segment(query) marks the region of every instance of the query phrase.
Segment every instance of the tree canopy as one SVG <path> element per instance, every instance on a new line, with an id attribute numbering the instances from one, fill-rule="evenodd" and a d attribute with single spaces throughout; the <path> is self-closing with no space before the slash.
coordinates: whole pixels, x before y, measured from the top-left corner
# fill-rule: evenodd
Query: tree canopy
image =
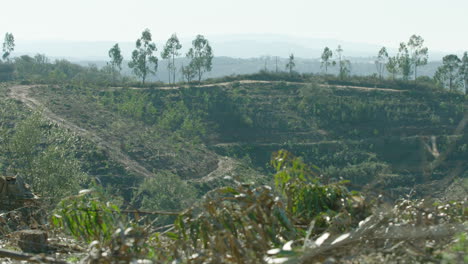
<path id="1" fill-rule="evenodd" d="M 288 69 L 290 74 L 292 74 L 293 70 L 295 66 L 294 58 L 294 54 L 291 53 L 289 57 L 289 60 L 287 64 L 286 63 L 286 68 Z"/>
<path id="2" fill-rule="evenodd" d="M 212 67 L 213 52 L 208 40 L 202 35 L 197 35 L 195 39 L 192 42 L 192 46 L 188 52 L 187 57 L 191 60 L 189 66 L 198 74 L 198 80 L 200 83 L 204 72 L 208 72 L 211 71 Z"/>
<path id="3" fill-rule="evenodd" d="M 14 50 L 15 44 L 15 42 L 13 34 L 7 32 L 5 35 L 5 36 L 2 48 L 3 53 L 2 58 L 4 60 L 9 61 L 9 57 Z"/>
<path id="4" fill-rule="evenodd" d="M 162 59 L 167 59 L 168 61 L 168 65 L 167 65 L 169 76 L 169 84 L 171 81 L 171 73 L 172 75 L 172 80 L 175 84 L 176 74 L 175 58 L 179 56 L 180 55 L 179 51 L 182 47 L 178 38 L 176 34 L 174 33 L 167 41 L 165 45 L 161 54 Z"/>
<path id="5" fill-rule="evenodd" d="M 110 67 L 111 66 L 114 82 L 115 80 L 115 72 L 118 70 L 119 71 L 123 68 L 121 67 L 123 59 L 120 48 L 118 44 L 116 44 L 109 50 L 108 54 L 111 60 L 109 63 Z"/>
<path id="6" fill-rule="evenodd" d="M 461 61 L 457 55 L 451 54 L 443 57 L 443 65 L 439 67 L 436 73 L 434 78 L 444 86 L 445 86 L 451 91 L 452 91 L 459 87 L 461 82 L 459 72 Z"/>
<path id="7" fill-rule="evenodd" d="M 136 41 L 136 49 L 132 53 L 132 61 L 129 62 L 129 67 L 133 69 L 133 73 L 137 76 L 141 78 L 143 83 L 144 84 L 148 74 L 155 74 L 157 70 L 158 66 L 158 58 L 152 54 L 157 51 L 156 44 L 152 41 L 152 37 L 151 33 L 149 29 L 145 29 L 142 33 L 141 37 Z"/>
<path id="8" fill-rule="evenodd" d="M 413 66 L 414 78 L 416 81 L 417 77 L 417 70 L 418 66 L 426 65 L 428 61 L 428 49 L 427 47 L 423 47 L 424 41 L 424 39 L 420 36 L 416 35 L 412 35 L 409 40 L 407 45 L 409 49 L 411 57 L 411 62 Z"/>
<path id="9" fill-rule="evenodd" d="M 325 73 L 327 73 L 328 67 L 333 64 L 334 66 L 334 62 L 330 61 L 333 56 L 333 54 L 332 50 L 327 47 L 325 47 L 323 52 L 321 56 L 321 68 L 325 67 Z"/>

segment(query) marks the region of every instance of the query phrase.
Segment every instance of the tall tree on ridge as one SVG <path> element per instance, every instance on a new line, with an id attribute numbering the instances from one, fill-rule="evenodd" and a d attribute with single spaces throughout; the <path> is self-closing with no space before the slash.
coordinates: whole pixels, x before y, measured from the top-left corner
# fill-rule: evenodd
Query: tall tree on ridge
<path id="1" fill-rule="evenodd" d="M 144 84 L 148 74 L 155 74 L 157 70 L 158 65 L 158 61 L 157 57 L 152 54 L 158 50 L 154 42 L 152 42 L 152 36 L 149 29 L 145 29 L 142 33 L 141 38 L 137 39 L 136 44 L 136 49 L 132 53 L 132 61 L 129 62 L 129 67 L 133 69 L 134 74 L 142 78 L 142 83 Z"/>
<path id="2" fill-rule="evenodd" d="M 289 72 L 291 75 L 295 66 L 294 58 L 294 54 L 291 53 L 289 57 L 289 60 L 287 64 L 286 63 L 286 68 L 289 69 Z"/>
<path id="3" fill-rule="evenodd" d="M 451 92 L 459 85 L 460 81 L 460 77 L 459 72 L 461 60 L 459 59 L 457 55 L 451 54 L 443 57 L 443 65 L 438 68 L 435 74 L 434 79 L 443 85 L 448 87 Z"/>
<path id="4" fill-rule="evenodd" d="M 5 35 L 5 36 L 2 48 L 3 53 L 2 58 L 4 60 L 8 62 L 10 61 L 9 57 L 14 50 L 15 44 L 15 42 L 13 34 L 7 32 Z"/>
<path id="5" fill-rule="evenodd" d="M 398 63 L 398 67 L 402 76 L 403 80 L 409 80 L 409 76 L 411 75 L 411 68 L 412 62 L 407 45 L 404 42 L 400 43 L 399 52 L 397 56 Z"/>
<path id="6" fill-rule="evenodd" d="M 178 38 L 176 34 L 175 33 L 171 35 L 171 36 L 167 41 L 163 49 L 163 52 L 161 53 L 161 57 L 168 60 L 168 66 L 167 64 L 169 75 L 169 84 L 171 81 L 171 73 L 172 75 L 172 80 L 175 85 L 176 73 L 175 58 L 179 56 L 180 55 L 179 51 L 182 47 Z"/>
<path id="7" fill-rule="evenodd" d="M 333 66 L 335 62 L 331 62 L 330 59 L 332 58 L 333 54 L 332 50 L 327 47 L 325 47 L 323 52 L 321 56 L 321 68 L 325 67 L 325 73 L 327 73 L 328 67 L 329 66 L 333 64 Z"/>
<path id="8" fill-rule="evenodd" d="M 377 58 L 375 62 L 378 74 L 379 74 L 379 78 L 382 79 L 383 74 L 385 70 L 385 67 L 389 60 L 389 57 L 387 51 L 385 47 L 382 47 L 379 52 Z"/>
<path id="9" fill-rule="evenodd" d="M 417 70 L 418 66 L 422 66 L 427 64 L 428 60 L 428 49 L 427 47 L 423 47 L 424 41 L 424 39 L 420 36 L 416 35 L 412 35 L 409 40 L 407 46 L 409 50 L 411 58 L 411 62 L 413 66 L 414 76 L 415 81 L 417 78 Z"/>
<path id="10" fill-rule="evenodd" d="M 338 54 L 338 58 L 339 74 L 339 78 L 342 79 L 346 78 L 349 75 L 350 71 L 351 63 L 349 60 L 345 60 L 343 55 L 343 51 L 344 51 L 341 46 L 342 45 L 338 45 L 338 47 L 336 50 L 336 54 Z"/>
<path id="11" fill-rule="evenodd" d="M 120 74 L 122 67 L 121 67 L 123 59 L 119 45 L 117 43 L 109 50 L 108 54 L 111 60 L 108 64 L 111 66 L 112 72 L 113 81 L 115 81 L 115 74 L 117 70 Z"/>
<path id="12" fill-rule="evenodd" d="M 186 55 L 190 59 L 191 59 L 190 63 L 188 67 L 191 67 L 197 73 L 198 77 L 198 82 L 201 83 L 201 79 L 204 72 L 208 72 L 211 71 L 212 67 L 213 52 L 208 40 L 202 35 L 197 35 L 195 39 L 192 42 L 192 46 Z"/>

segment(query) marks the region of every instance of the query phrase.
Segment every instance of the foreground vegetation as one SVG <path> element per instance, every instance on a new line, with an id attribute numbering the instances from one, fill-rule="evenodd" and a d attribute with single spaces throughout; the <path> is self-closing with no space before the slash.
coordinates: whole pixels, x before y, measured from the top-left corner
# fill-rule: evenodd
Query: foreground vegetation
<path id="1" fill-rule="evenodd" d="M 361 194 L 347 191 L 342 182 L 331 184 L 323 184 L 311 168 L 287 152 L 280 151 L 271 163 L 277 170 L 275 177 L 275 187 L 239 184 L 234 187 L 224 187 L 210 193 L 202 203 L 179 214 L 172 225 L 164 227 L 164 231 L 156 232 L 152 225 L 142 225 L 145 219 L 137 217 L 130 221 L 116 206 L 104 203 L 89 190 L 63 201 L 58 207 L 52 220 L 55 226 L 63 228 L 78 239 L 92 244 L 88 261 L 102 263 L 123 261 L 128 262 L 135 259 L 151 259 L 158 263 L 178 262 L 189 263 L 313 263 L 336 258 L 343 263 L 356 259 L 363 261 L 407 261 L 436 262 L 443 261 L 456 263 L 466 257 L 466 235 L 462 235 L 452 246 L 451 236 L 465 228 L 463 224 L 468 216 L 465 202 L 453 202 L 441 205 L 403 199 L 398 201 L 394 209 L 385 212 L 373 201 L 366 200 Z M 409 245 L 415 249 L 419 247 L 418 252 L 405 251 L 403 247 Z M 394 247 L 392 251 L 384 254 L 383 247 Z"/>

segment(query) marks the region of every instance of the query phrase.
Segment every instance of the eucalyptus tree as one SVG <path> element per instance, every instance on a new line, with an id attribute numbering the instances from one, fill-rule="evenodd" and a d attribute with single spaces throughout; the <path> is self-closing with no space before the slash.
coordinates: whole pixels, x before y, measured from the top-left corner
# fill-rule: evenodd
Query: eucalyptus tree
<path id="1" fill-rule="evenodd" d="M 412 62 L 408 48 L 406 44 L 402 42 L 401 44 L 400 42 L 399 52 L 397 56 L 398 60 L 398 66 L 399 70 L 402 75 L 403 80 L 409 80 L 409 76 L 410 76 L 412 72 L 411 70 Z"/>
<path id="2" fill-rule="evenodd" d="M 350 61 L 345 59 L 343 55 L 343 51 L 344 51 L 341 46 L 342 45 L 338 45 L 338 49 L 337 47 L 336 52 L 337 56 L 339 69 L 339 77 L 340 79 L 344 79 L 346 77 L 350 74 L 350 69 L 351 65 Z"/>
<path id="3" fill-rule="evenodd" d="M 9 57 L 14 50 L 15 44 L 15 42 L 13 34 L 8 32 L 5 34 L 4 41 L 2 46 L 3 56 L 2 54 L 2 59 L 8 62 L 10 61 Z"/>
<path id="4" fill-rule="evenodd" d="M 462 61 L 458 57 L 457 55 L 452 54 L 444 56 L 442 62 L 443 64 L 437 70 L 434 77 L 441 85 L 447 86 L 450 91 L 452 91 L 459 86 L 460 82 L 460 65 Z"/>
<path id="5" fill-rule="evenodd" d="M 291 53 L 289 56 L 289 59 L 287 64 L 286 65 L 286 69 L 288 69 L 290 74 L 292 74 L 293 70 L 295 66 L 294 58 L 294 54 Z"/>
<path id="6" fill-rule="evenodd" d="M 378 53 L 378 54 L 377 58 L 375 62 L 378 74 L 379 74 L 379 78 L 382 79 L 383 74 L 385 70 L 385 68 L 389 60 L 389 56 L 387 51 L 385 47 L 382 47 Z"/>
<path id="7" fill-rule="evenodd" d="M 113 81 L 115 81 L 115 73 L 118 72 L 120 73 L 122 66 L 123 57 L 121 53 L 121 50 L 118 44 L 116 43 L 108 52 L 108 56 L 109 56 L 111 60 L 108 63 L 108 65 L 110 65 L 112 72 Z"/>
<path id="8" fill-rule="evenodd" d="M 172 75 L 172 80 L 175 85 L 176 73 L 175 58 L 179 56 L 180 55 L 179 51 L 182 47 L 178 38 L 176 34 L 175 33 L 171 35 L 171 36 L 167 41 L 165 45 L 161 54 L 161 57 L 168 60 L 167 66 L 169 75 L 169 84 L 171 81 L 171 73 Z"/>
<path id="9" fill-rule="evenodd" d="M 399 68 L 398 57 L 394 56 L 393 57 L 389 57 L 387 62 L 385 66 L 386 70 L 391 74 L 392 78 L 392 79 L 396 79 L 395 78 L 399 71 Z"/>
<path id="10" fill-rule="evenodd" d="M 422 66 L 427 64 L 428 60 L 428 49 L 427 47 L 423 47 L 424 41 L 424 39 L 420 36 L 416 35 L 412 35 L 409 40 L 407 46 L 409 50 L 411 58 L 411 64 L 413 65 L 414 77 L 415 81 L 417 78 L 417 70 L 418 66 Z"/>
<path id="11" fill-rule="evenodd" d="M 157 70 L 158 64 L 158 58 L 152 54 L 157 51 L 156 45 L 152 41 L 152 37 L 151 33 L 149 29 L 145 29 L 142 33 L 141 37 L 136 41 L 136 49 L 132 53 L 132 61 L 129 62 L 128 66 L 132 69 L 134 74 L 142 79 L 142 83 L 144 84 L 148 74 L 155 74 Z"/>
<path id="12" fill-rule="evenodd" d="M 193 67 L 187 66 L 182 65 L 180 70 L 184 79 L 185 79 L 187 83 L 190 83 L 195 77 L 196 73 Z"/>
<path id="13" fill-rule="evenodd" d="M 327 70 L 329 66 L 334 65 L 335 62 L 332 62 L 331 59 L 333 57 L 333 53 L 332 50 L 327 47 L 325 47 L 323 52 L 321 56 L 321 68 L 325 67 L 325 73 L 327 73 Z"/>
<path id="14" fill-rule="evenodd" d="M 459 73 L 460 77 L 462 80 L 465 91 L 465 93 L 468 93 L 468 52 L 464 52 L 463 56 L 461 60 L 460 71 Z"/>
<path id="15" fill-rule="evenodd" d="M 212 67 L 213 52 L 208 40 L 202 35 L 197 35 L 195 39 L 192 42 L 192 46 L 186 55 L 190 60 L 189 66 L 191 70 L 195 71 L 198 76 L 198 81 L 200 84 L 203 73 L 211 71 Z"/>

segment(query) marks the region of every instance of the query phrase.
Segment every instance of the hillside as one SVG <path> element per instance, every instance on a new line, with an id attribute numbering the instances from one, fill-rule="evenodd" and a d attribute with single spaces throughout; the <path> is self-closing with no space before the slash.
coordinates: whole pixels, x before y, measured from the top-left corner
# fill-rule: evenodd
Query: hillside
<path id="1" fill-rule="evenodd" d="M 465 229 L 468 166 L 467 101 L 466 95 L 437 89 L 424 83 L 387 81 L 370 85 L 372 78 L 341 80 L 319 76 L 306 79 L 292 76 L 284 79 L 280 75 L 268 80 L 261 74 L 229 77 L 195 85 L 166 86 L 159 84 L 135 87 L 75 83 L 42 85 L 7 83 L 1 85 L 2 149 L 0 153 L 1 172 L 6 175 L 22 175 L 45 203 L 28 216 L 33 223 L 47 210 L 54 210 L 50 220 L 57 230 L 51 243 L 66 254 L 50 249 L 60 258 L 82 256 L 85 247 L 94 240 L 99 240 L 104 251 L 96 255 L 91 251 L 84 260 L 99 259 L 103 261 L 133 258 L 148 258 L 169 261 L 194 249 L 203 253 L 193 258 L 210 263 L 260 263 L 266 253 L 272 260 L 286 255 L 293 263 L 308 263 L 325 252 L 344 261 L 350 256 L 355 260 L 371 262 L 403 259 L 424 262 L 424 258 L 447 258 L 462 244 L 453 237 Z M 409 241 L 423 245 L 435 238 L 431 253 L 420 254 L 404 250 Z M 9 212 L 0 216 L 10 222 L 0 232 L 10 235 L 20 224 Z M 78 249 L 71 249 L 53 241 L 67 239 L 65 234 L 71 235 Z M 284 246 L 278 255 L 268 249 L 285 245 L 285 241 L 295 242 L 293 251 Z M 389 240 L 388 228 L 393 247 L 387 255 L 383 241 Z M 301 250 L 299 244 L 307 232 L 306 243 L 316 243 Z M 127 227 L 125 234 L 109 233 L 123 226 Z M 420 233 L 408 228 L 419 224 Z M 382 242 L 370 245 L 365 238 Z M 159 253 L 150 253 L 153 247 L 160 247 Z M 17 259 L 31 259 L 29 255 L 20 255 Z M 206 245 L 202 250 L 197 247 L 202 241 Z M 121 253 L 108 254 L 111 248 Z M 0 242 L 10 244 L 12 238 Z M 228 240 L 216 240 L 227 235 Z M 150 238 L 152 234 L 161 238 Z"/>
<path id="2" fill-rule="evenodd" d="M 273 152 L 284 148 L 304 158 L 306 162 L 317 165 L 331 178 L 343 177 L 350 180 L 360 188 L 372 179 L 374 184 L 387 184 L 399 190 L 400 195 L 410 192 L 413 184 L 444 178 L 452 169 L 466 173 L 466 137 L 463 128 L 456 130 L 466 113 L 466 99 L 464 95 L 436 92 L 365 88 L 340 86 L 336 87 L 310 83 L 264 82 L 237 82 L 173 89 L 117 88 L 58 86 L 39 87 L 31 90 L 30 94 L 56 115 L 87 131 L 91 131 L 101 144 L 112 146 L 110 153 L 119 151 L 148 170 L 169 170 L 185 180 L 202 178 L 216 169 L 220 155 L 241 159 L 264 173 L 270 171 L 267 165 Z M 428 172 L 428 168 L 441 153 L 445 158 Z M 387 191 L 389 186 L 380 186 Z"/>

